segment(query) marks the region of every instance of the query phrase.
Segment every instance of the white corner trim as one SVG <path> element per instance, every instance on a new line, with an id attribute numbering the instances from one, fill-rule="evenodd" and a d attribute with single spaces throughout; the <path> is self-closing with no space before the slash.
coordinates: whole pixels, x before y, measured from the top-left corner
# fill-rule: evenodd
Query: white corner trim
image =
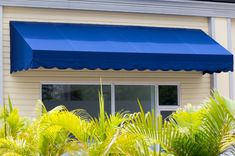
<path id="1" fill-rule="evenodd" d="M 211 17 L 209 19 L 209 33 L 211 37 L 215 39 L 215 18 Z M 217 83 L 217 74 L 215 73 L 211 75 L 211 88 L 212 90 L 216 90 L 218 88 Z"/>
<path id="2" fill-rule="evenodd" d="M 102 11 L 122 12 L 143 13 L 160 14 L 181 15 L 199 16 L 208 17 L 235 17 L 235 4 L 210 2 L 197 1 L 185 0 L 0 0 L 0 5 L 7 6 L 27 7 L 46 8 L 70 9 L 72 9 Z"/>
<path id="3" fill-rule="evenodd" d="M 228 44 L 227 42 L 228 50 L 232 53 L 233 53 L 232 50 L 232 23 L 230 18 L 227 18 L 227 36 Z M 234 99 L 234 74 L 233 72 L 229 72 L 229 95 L 230 99 Z"/>
<path id="4" fill-rule="evenodd" d="M 0 4 L 0 105 L 3 105 L 4 100 L 3 99 L 3 8 Z"/>

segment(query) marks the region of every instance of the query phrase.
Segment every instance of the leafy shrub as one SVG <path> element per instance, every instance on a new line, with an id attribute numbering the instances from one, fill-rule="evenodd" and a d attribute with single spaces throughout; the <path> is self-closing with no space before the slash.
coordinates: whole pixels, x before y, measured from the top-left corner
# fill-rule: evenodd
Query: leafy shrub
<path id="1" fill-rule="evenodd" d="M 102 91 L 99 94 L 100 111 L 98 118 L 93 118 L 84 110 L 75 110 L 70 112 L 63 106 L 59 106 L 48 112 L 46 110 L 44 106 L 40 104 L 40 112 L 37 118 L 31 121 L 20 116 L 17 109 L 12 107 L 10 99 L 7 106 L 5 104 L 1 111 L 0 118 L 1 125 L 0 132 L 0 154 L 7 156 L 40 156 L 58 156 L 66 153 L 70 155 L 93 156 L 101 155 L 104 156 L 108 155 L 147 156 L 167 155 L 184 156 L 212 156 L 230 153 L 234 154 L 235 132 L 235 107 L 234 102 L 223 97 L 216 92 L 200 107 L 196 107 L 189 105 L 178 110 L 169 117 L 167 121 L 162 121 L 162 116 L 155 116 L 154 110 L 145 114 L 139 101 L 141 111 L 131 114 L 124 112 L 119 112 L 109 115 L 104 111 L 104 101 Z"/>

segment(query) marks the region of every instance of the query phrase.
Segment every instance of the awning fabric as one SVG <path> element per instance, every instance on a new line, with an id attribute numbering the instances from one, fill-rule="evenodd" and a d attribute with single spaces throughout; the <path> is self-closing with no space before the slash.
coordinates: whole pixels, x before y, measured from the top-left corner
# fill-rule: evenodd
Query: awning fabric
<path id="1" fill-rule="evenodd" d="M 233 71 L 233 55 L 202 31 L 195 29 L 166 28 L 134 26 L 102 25 L 84 24 L 45 23 L 33 22 L 20 22 L 12 21 L 10 23 L 11 57 L 11 72 L 22 71 L 22 70 L 35 69 L 42 67 L 47 69 L 52 68 L 64 69 L 68 68 L 77 69 L 88 69 L 92 70 L 99 69 L 105 70 L 109 69 L 118 70 L 160 70 L 167 71 L 169 70 L 178 71 L 182 70 L 187 71 L 200 71 L 206 73 Z"/>

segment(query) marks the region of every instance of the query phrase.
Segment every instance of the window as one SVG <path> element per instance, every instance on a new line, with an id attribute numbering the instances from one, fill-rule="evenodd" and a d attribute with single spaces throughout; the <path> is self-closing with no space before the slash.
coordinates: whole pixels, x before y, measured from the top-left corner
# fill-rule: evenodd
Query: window
<path id="1" fill-rule="evenodd" d="M 99 104 L 98 95 L 99 85 L 53 85 L 48 84 L 46 85 L 42 85 L 42 100 L 44 103 L 47 110 L 50 110 L 59 105 L 64 105 L 66 106 L 68 110 L 80 109 L 84 109 L 88 111 L 88 113 L 92 116 L 98 116 Z M 106 103 L 105 106 L 105 110 L 107 113 L 111 113 L 111 87 L 107 85 L 103 85 L 103 90 L 104 98 Z"/>
<path id="2" fill-rule="evenodd" d="M 163 118 L 164 119 L 168 117 L 171 114 L 177 109 L 179 105 L 178 103 L 179 100 L 178 86 L 174 85 L 160 85 L 158 86 L 159 94 L 159 110 Z"/>
<path id="3" fill-rule="evenodd" d="M 110 84 L 108 85 L 103 85 L 103 91 L 105 102 L 105 111 L 110 114 L 119 111 L 127 111 L 131 113 L 139 111 L 139 107 L 137 99 L 140 101 L 145 112 L 151 111 L 153 108 L 158 113 L 162 114 L 163 118 L 167 117 L 179 107 L 179 85 L 137 85 L 115 84 Z M 42 90 L 41 94 L 42 96 L 42 100 L 48 110 L 50 110 L 55 107 L 59 105 L 65 105 L 69 110 L 80 109 L 86 109 L 90 115 L 95 117 L 98 116 L 99 109 L 98 96 L 99 85 L 71 84 L 42 84 Z"/>
<path id="4" fill-rule="evenodd" d="M 178 105 L 178 95 L 177 86 L 171 85 L 167 86 L 159 85 L 159 105 L 163 106 L 163 105 L 167 106 L 167 105 L 169 106 L 174 105 L 172 106 L 177 105 Z"/>
<path id="5" fill-rule="evenodd" d="M 154 106 L 155 96 L 154 90 L 154 86 L 135 85 L 119 85 L 115 86 L 115 110 L 117 111 L 121 111 L 123 110 L 131 112 L 131 113 L 140 111 L 139 108 L 139 106 L 137 102 L 137 99 L 139 99 L 141 103 L 143 108 L 146 112 L 151 111 L 151 110 Z"/>

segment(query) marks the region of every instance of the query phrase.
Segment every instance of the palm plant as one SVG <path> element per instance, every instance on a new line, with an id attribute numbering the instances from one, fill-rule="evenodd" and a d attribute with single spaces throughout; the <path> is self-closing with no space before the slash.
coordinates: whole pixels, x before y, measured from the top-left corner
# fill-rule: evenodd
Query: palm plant
<path id="1" fill-rule="evenodd" d="M 151 143 L 157 143 L 161 145 L 162 150 L 159 151 L 159 155 L 164 154 L 171 154 L 177 156 L 199 156 L 197 155 L 213 156 L 222 154 L 229 150 L 230 153 L 234 152 L 234 148 L 232 148 L 235 142 L 234 128 L 235 118 L 235 104 L 234 102 L 223 97 L 217 92 L 214 92 L 210 99 L 203 105 L 200 108 L 189 105 L 186 108 L 180 109 L 175 113 L 168 117 L 168 120 L 161 122 L 161 117 L 158 116 L 159 122 L 153 121 L 154 115 L 150 116 L 142 114 L 137 117 L 132 124 L 126 126 L 129 133 L 138 135 L 142 135 L 144 139 Z M 156 122 L 158 128 L 154 129 L 153 123 Z"/>
<path id="2" fill-rule="evenodd" d="M 231 139 L 234 137 L 234 125 L 235 121 L 233 116 L 234 112 L 230 111 L 235 109 L 234 102 L 230 101 L 218 94 L 218 92 L 214 92 L 212 96 L 201 108 L 197 109 L 193 108 L 180 110 L 173 114 L 170 118 L 169 125 L 173 125 L 175 127 L 174 131 L 179 134 L 173 138 L 168 140 L 170 142 L 170 146 L 165 146 L 167 151 L 176 155 L 206 155 L 210 156 L 219 155 L 223 153 L 228 147 L 234 143 Z M 172 132 L 168 133 L 164 133 L 164 135 L 168 136 L 172 134 Z M 162 140 L 163 143 L 167 141 Z M 168 127 L 164 128 L 168 130 Z"/>
<path id="3" fill-rule="evenodd" d="M 65 108 L 61 106 L 56 108 L 53 110 L 45 114 L 41 117 L 39 125 L 40 125 L 39 129 L 43 132 L 51 130 L 55 131 L 57 129 L 60 133 L 63 132 L 71 135 L 75 138 L 69 141 L 70 144 L 76 142 L 77 146 L 77 149 L 75 149 L 79 154 L 84 155 L 104 155 L 117 154 L 117 152 L 113 150 L 115 148 L 112 146 L 118 146 L 115 143 L 117 139 L 121 134 L 122 125 L 128 120 L 128 117 L 123 114 L 125 113 L 117 113 L 112 115 L 108 115 L 104 110 L 104 102 L 102 90 L 99 93 L 99 100 L 100 108 L 99 117 L 95 118 L 89 117 L 89 115 L 82 110 L 77 110 L 70 112 Z M 67 138 L 69 137 L 64 137 Z"/>
<path id="4" fill-rule="evenodd" d="M 91 156 L 96 155 L 108 156 L 112 155 L 117 156 L 133 156 L 157 156 L 164 155 L 187 156 L 196 156 L 200 155 L 211 156 L 231 153 L 235 153 L 235 106 L 234 102 L 223 97 L 217 92 L 213 93 L 210 99 L 199 107 L 188 105 L 184 108 L 178 110 L 170 116 L 164 122 L 161 115 L 156 115 L 154 111 L 145 113 L 139 101 L 140 112 L 130 114 L 126 112 L 119 112 L 109 115 L 104 110 L 104 100 L 101 86 L 99 94 L 99 101 L 100 109 L 98 118 L 91 117 L 85 110 L 79 110 L 69 111 L 63 106 L 59 106 L 48 112 L 42 104 L 38 104 L 41 108 L 37 118 L 30 122 L 20 116 L 17 109 L 13 107 L 9 98 L 9 104 L 4 106 L 0 115 L 0 155 L 11 155 L 54 156 L 58 156 L 67 153 L 71 155 Z"/>
<path id="5" fill-rule="evenodd" d="M 29 145 L 27 140 L 23 137 L 22 137 L 29 126 L 29 122 L 26 118 L 22 118 L 19 114 L 18 109 L 14 108 L 13 107 L 10 98 L 8 98 L 8 104 L 5 104 L 1 110 L 0 117 L 0 154 L 3 155 L 32 155 L 32 151 L 34 151 L 34 147 Z"/>

